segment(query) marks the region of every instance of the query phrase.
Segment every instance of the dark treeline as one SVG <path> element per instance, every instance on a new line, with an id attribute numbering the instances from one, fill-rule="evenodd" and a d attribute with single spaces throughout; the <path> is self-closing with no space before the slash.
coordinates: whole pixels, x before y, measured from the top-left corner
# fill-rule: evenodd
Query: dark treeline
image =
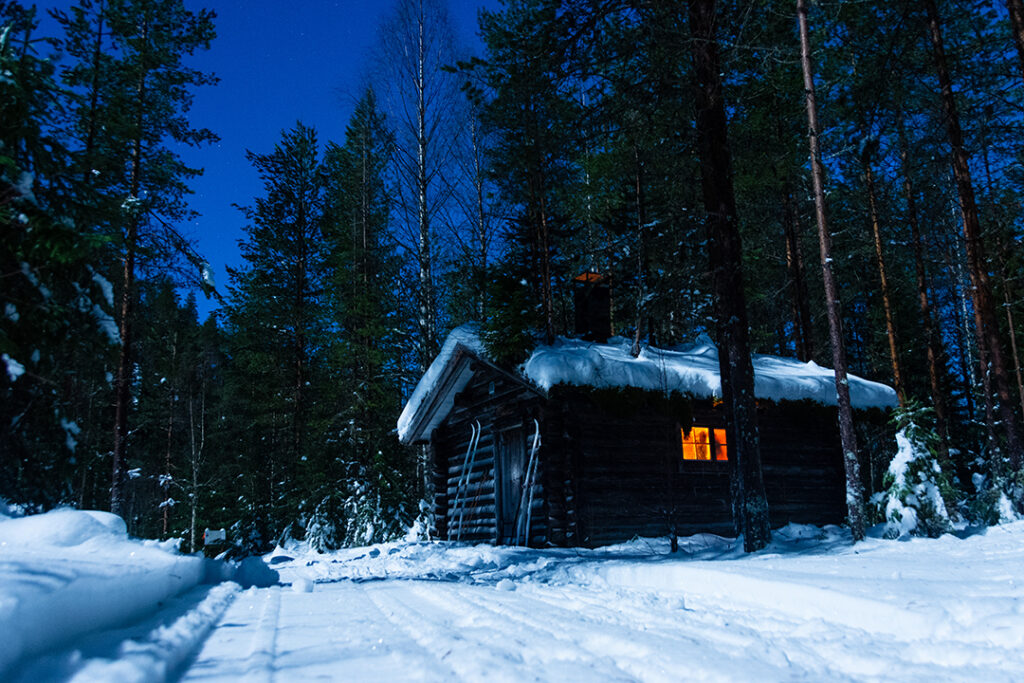
<path id="1" fill-rule="evenodd" d="M 273 143 L 254 141 L 248 158 L 263 182 L 262 193 L 241 209 L 243 265 L 218 293 L 203 258 L 177 229 L 190 217 L 186 190 L 194 175 L 174 150 L 215 140 L 215 132 L 192 127 L 187 113 L 194 88 L 217 86 L 215 77 L 188 68 L 188 56 L 216 39 L 213 13 L 187 11 L 179 0 L 82 0 L 56 17 L 60 35 L 39 36 L 34 9 L 0 1 L 0 354 L 0 497 L 29 506 L 109 507 L 125 516 L 135 534 L 195 538 L 204 527 L 229 527 L 237 545 L 257 550 L 290 535 L 327 548 L 394 537 L 413 524 L 429 529 L 426 454 L 399 446 L 393 430 L 403 399 L 453 326 L 478 319 L 494 359 L 514 367 L 534 344 L 572 331 L 571 279 L 588 270 L 612 277 L 614 329 L 638 352 L 646 344 L 672 346 L 709 331 L 723 350 L 728 408 L 739 431 L 729 441 L 750 452 L 734 475 L 748 501 L 738 528 L 760 536 L 756 424 L 749 398 L 749 351 L 793 356 L 892 384 L 945 473 L 942 488 L 952 512 L 985 524 L 1024 511 L 1024 385 L 1021 380 L 1021 155 L 1024 138 L 1024 52 L 1015 1 L 942 0 L 885 2 L 733 0 L 507 0 L 499 11 L 479 14 L 482 53 L 470 56 L 455 38 L 442 0 L 398 0 L 386 21 L 343 141 L 325 142 L 300 122 Z M 866 498 L 886 488 L 892 438 L 854 419 L 843 445 L 868 467 L 848 470 L 850 490 Z M 220 298 L 219 312 L 200 323 L 195 298 Z M 851 508 L 855 537 L 864 520 Z"/>

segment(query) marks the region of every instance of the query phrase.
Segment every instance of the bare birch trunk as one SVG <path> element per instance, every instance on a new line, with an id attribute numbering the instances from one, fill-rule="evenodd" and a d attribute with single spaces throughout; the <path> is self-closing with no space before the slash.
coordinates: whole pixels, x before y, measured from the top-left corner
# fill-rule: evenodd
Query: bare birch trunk
<path id="1" fill-rule="evenodd" d="M 489 237 L 487 227 L 487 216 L 484 195 L 484 182 L 485 172 L 483 167 L 478 125 L 475 119 L 470 121 L 473 165 L 473 182 L 475 194 L 476 226 L 477 233 L 478 263 L 479 270 L 475 305 L 477 318 L 482 322 L 485 316 L 486 288 L 486 276 L 488 261 L 488 249 Z"/>
<path id="2" fill-rule="evenodd" d="M 824 172 L 821 161 L 818 140 L 819 132 L 812 67 L 811 63 L 806 0 L 796 0 L 801 44 L 801 57 L 808 118 L 808 134 L 814 191 L 816 219 L 818 226 L 821 262 L 824 282 L 837 395 L 839 426 L 846 480 L 846 498 L 849 522 L 854 543 L 864 539 L 865 531 L 864 497 L 849 388 L 838 289 L 831 253 L 831 236 L 828 227 L 823 182 Z"/>
<path id="3" fill-rule="evenodd" d="M 428 147 L 425 61 L 426 21 L 422 0 L 418 3 L 417 26 L 417 55 L 415 84 L 416 98 L 416 144 L 417 148 L 416 173 L 418 236 L 417 251 L 419 290 L 419 331 L 422 346 L 420 356 L 421 373 L 425 371 L 432 360 L 436 345 L 436 320 L 434 306 L 432 246 L 428 200 Z"/>

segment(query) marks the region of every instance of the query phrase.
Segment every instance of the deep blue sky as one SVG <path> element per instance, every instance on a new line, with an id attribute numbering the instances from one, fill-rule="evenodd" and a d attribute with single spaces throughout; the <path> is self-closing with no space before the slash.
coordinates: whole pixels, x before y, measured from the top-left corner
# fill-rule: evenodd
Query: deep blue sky
<path id="1" fill-rule="evenodd" d="M 228 281 L 225 267 L 241 265 L 237 242 L 242 236 L 243 217 L 233 204 L 247 205 L 261 190 L 258 178 L 246 160 L 244 151 L 269 152 L 283 131 L 298 120 L 317 129 L 321 142 L 341 140 L 355 101 L 367 81 L 366 64 L 382 19 L 391 11 L 393 0 L 282 1 L 270 0 L 199 1 L 184 0 L 189 8 L 209 7 L 216 11 L 217 38 L 208 52 L 198 54 L 188 63 L 220 77 L 219 85 L 197 89 L 190 117 L 196 127 L 208 127 L 220 136 L 220 142 L 197 150 L 186 149 L 183 156 L 188 163 L 205 171 L 192 185 L 195 192 L 190 205 L 202 215 L 183 231 L 197 241 L 199 251 L 212 265 L 219 291 L 224 292 Z M 498 0 L 447 0 L 452 20 L 461 40 L 478 52 L 477 7 L 498 8 Z M 42 2 L 39 8 L 68 7 L 71 2 Z M 204 314 L 212 307 L 210 302 L 199 303 Z M 43 29 L 54 30 L 48 22 Z"/>

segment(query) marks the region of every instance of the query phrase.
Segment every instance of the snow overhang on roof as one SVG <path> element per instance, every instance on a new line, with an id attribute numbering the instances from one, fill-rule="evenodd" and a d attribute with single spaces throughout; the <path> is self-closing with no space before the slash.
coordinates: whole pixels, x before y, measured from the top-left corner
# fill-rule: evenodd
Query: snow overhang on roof
<path id="1" fill-rule="evenodd" d="M 600 388 L 633 387 L 658 391 L 674 391 L 700 398 L 721 398 L 721 386 L 718 351 L 709 338 L 704 335 L 695 343 L 666 349 L 645 346 L 635 359 L 630 352 L 631 341 L 621 338 L 609 340 L 608 344 L 597 344 L 571 339 L 559 339 L 553 345 L 538 347 L 522 367 L 524 375 L 545 391 L 558 384 L 589 386 Z M 779 401 L 811 400 L 824 405 L 837 406 L 834 371 L 811 362 L 806 363 L 790 358 L 755 354 L 752 359 L 755 376 L 755 396 L 760 399 Z M 853 407 L 859 409 L 896 407 L 897 403 L 896 391 L 886 385 L 849 375 L 848 379 Z"/>
<path id="2" fill-rule="evenodd" d="M 432 432 L 447 415 L 453 405 L 455 396 L 465 387 L 473 373 L 472 360 L 484 358 L 484 348 L 475 324 L 468 324 L 455 329 L 450 334 L 439 353 L 418 383 L 398 419 L 397 428 L 399 438 L 402 443 L 418 443 L 428 441 Z"/>
<path id="3" fill-rule="evenodd" d="M 668 349 L 645 347 L 635 359 L 630 353 L 631 341 L 617 337 L 604 344 L 561 338 L 549 346 L 539 346 L 519 369 L 524 379 L 544 392 L 559 384 L 600 388 L 633 387 L 655 391 L 673 391 L 699 398 L 721 397 L 718 351 L 709 338 L 702 336 L 696 343 Z M 455 395 L 465 387 L 475 370 L 473 361 L 489 364 L 476 325 L 465 325 L 454 330 L 412 394 L 398 421 L 398 435 L 403 444 L 429 441 L 431 432 L 443 421 L 452 407 Z M 824 405 L 837 406 L 834 371 L 811 362 L 804 363 L 794 359 L 756 354 L 752 359 L 755 375 L 755 396 L 760 399 L 779 401 L 811 400 Z M 851 401 L 855 409 L 890 408 L 897 406 L 896 392 L 887 385 L 848 375 Z"/>

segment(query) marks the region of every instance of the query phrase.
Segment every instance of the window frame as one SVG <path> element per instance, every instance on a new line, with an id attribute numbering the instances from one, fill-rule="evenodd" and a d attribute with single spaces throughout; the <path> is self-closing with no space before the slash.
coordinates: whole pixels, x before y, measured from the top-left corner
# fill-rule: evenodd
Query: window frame
<path id="1" fill-rule="evenodd" d="M 702 424 L 692 423 L 688 434 L 682 426 L 679 427 L 680 439 L 680 462 L 685 463 L 698 463 L 702 464 L 717 463 L 728 463 L 730 453 L 726 426 L 718 426 L 711 424 Z M 704 442 L 697 442 L 693 438 L 697 429 L 707 430 L 707 439 L 706 446 L 709 457 L 705 459 L 697 457 L 690 458 L 686 457 L 686 446 L 688 442 L 694 445 L 694 452 L 696 457 L 696 444 Z M 724 447 L 725 457 L 720 459 L 718 450 L 719 446 Z"/>

